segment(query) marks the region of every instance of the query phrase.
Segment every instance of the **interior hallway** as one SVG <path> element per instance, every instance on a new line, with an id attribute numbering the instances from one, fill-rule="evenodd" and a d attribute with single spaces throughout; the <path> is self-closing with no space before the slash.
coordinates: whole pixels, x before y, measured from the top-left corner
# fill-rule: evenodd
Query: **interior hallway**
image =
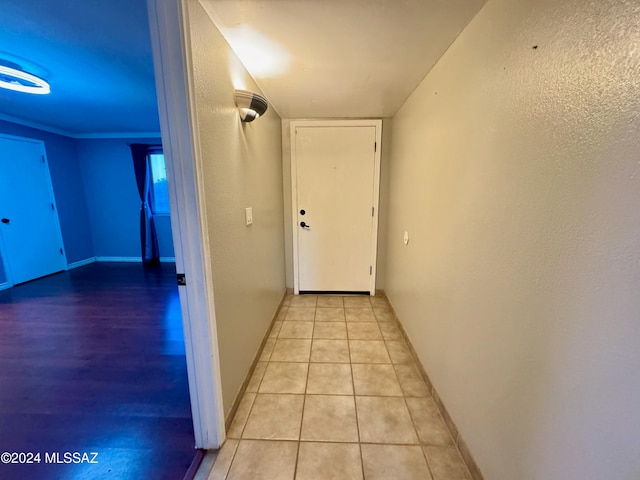
<path id="1" fill-rule="evenodd" d="M 471 478 L 414 360 L 385 298 L 360 296 L 306 296 L 287 296 L 274 324 L 228 433 L 228 439 L 219 454 L 208 480 L 267 479 L 271 480 L 356 479 L 376 480 L 401 479 L 467 480 Z"/>
<path id="2" fill-rule="evenodd" d="M 180 307 L 173 263 L 146 269 L 140 264 L 100 264 L 96 263 L 26 283 L 0 292 L 0 452 L 23 452 L 40 453 L 40 461 L 29 464 L 0 464 L 0 479 L 49 480 L 70 479 L 77 480 L 114 479 L 123 480 L 156 479 L 176 480 L 183 477 L 195 455 Z M 45 462 L 45 453 L 58 452 L 62 461 L 64 452 L 97 452 L 96 464 L 53 464 Z"/>
<path id="3" fill-rule="evenodd" d="M 486 479 L 640 479 L 640 387 L 637 380 L 640 363 L 639 292 L 640 243 L 638 165 L 640 121 L 639 72 L 640 6 L 639 2 L 562 0 L 488 0 L 399 107 L 384 118 L 381 151 L 380 250 L 377 289 L 383 289 L 469 452 Z M 176 152 L 175 159 L 196 159 L 178 166 L 202 165 L 202 190 L 191 203 L 205 222 L 210 258 L 198 263 L 212 273 L 214 314 L 207 326 L 216 333 L 220 376 L 221 416 L 229 415 L 285 290 L 294 288 L 293 235 L 291 140 L 286 130 L 289 120 L 319 117 L 317 109 L 284 113 L 268 84 L 250 76 L 201 1 L 185 0 L 182 17 L 163 2 L 157 28 L 173 25 L 158 43 L 166 105 L 174 107 L 187 71 L 193 82 L 183 88 L 192 96 L 195 109 L 175 109 L 165 127 L 185 148 Z M 274 105 L 254 123 L 242 124 L 234 100 L 234 91 L 240 88 L 263 94 Z M 268 22 L 268 2 L 242 2 L 250 28 L 252 19 Z M 339 73 L 303 98 L 316 101 L 316 92 L 347 94 Z M 295 69 L 294 86 L 309 86 L 306 74 L 326 65 L 305 51 L 311 70 Z M 274 77 L 292 105 L 301 103 L 291 87 Z M 391 15 L 406 13 L 397 2 L 381 2 Z M 253 207 L 253 225 L 245 225 L 246 207 Z M 387 97 L 362 95 L 373 106 Z M 337 46 L 359 59 L 348 47 L 359 42 L 343 42 Z M 236 460 L 241 459 L 242 444 L 261 440 L 240 440 Z M 310 2 L 333 14 L 335 6 Z M 345 116 L 358 116 L 347 101 Z M 170 52 L 185 51 L 185 58 L 174 59 Z M 355 28 L 351 21 L 344 23 L 346 33 Z"/>

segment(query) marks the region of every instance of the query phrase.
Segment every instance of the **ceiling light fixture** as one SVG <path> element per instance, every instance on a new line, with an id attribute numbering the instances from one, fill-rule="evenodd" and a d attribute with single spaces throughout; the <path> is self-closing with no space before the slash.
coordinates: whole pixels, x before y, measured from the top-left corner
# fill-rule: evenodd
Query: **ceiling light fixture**
<path id="1" fill-rule="evenodd" d="M 48 83 L 41 78 L 18 69 L 2 65 L 0 65 L 0 88 L 32 94 L 50 94 L 50 87 Z"/>
<path id="2" fill-rule="evenodd" d="M 239 111 L 242 122 L 251 122 L 266 112 L 268 108 L 268 103 L 266 99 L 259 94 L 243 90 L 235 90 L 235 101 Z"/>

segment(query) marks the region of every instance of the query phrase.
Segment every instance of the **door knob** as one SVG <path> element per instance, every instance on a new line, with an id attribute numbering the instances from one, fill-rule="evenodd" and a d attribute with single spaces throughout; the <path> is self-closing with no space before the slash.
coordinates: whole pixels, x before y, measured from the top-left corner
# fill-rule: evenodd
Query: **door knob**
<path id="1" fill-rule="evenodd" d="M 306 224 L 303 220 L 301 223 L 300 221 L 300 226 L 303 228 L 310 229 L 310 225 Z"/>
<path id="2" fill-rule="evenodd" d="M 10 219 L 6 218 L 2 218 L 1 221 L 1 222 L 5 224 L 9 224 L 10 223 Z"/>

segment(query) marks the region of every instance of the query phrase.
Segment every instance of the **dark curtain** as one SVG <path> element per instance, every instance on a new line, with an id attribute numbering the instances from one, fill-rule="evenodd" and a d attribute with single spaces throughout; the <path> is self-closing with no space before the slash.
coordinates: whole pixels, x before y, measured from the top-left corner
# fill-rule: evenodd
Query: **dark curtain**
<path id="1" fill-rule="evenodd" d="M 141 202 L 140 217 L 140 228 L 141 250 L 142 260 L 144 264 L 159 264 L 160 257 L 151 199 L 152 195 L 152 182 L 151 167 L 149 158 L 149 154 L 155 147 L 143 144 L 130 144 L 132 155 L 136 180 Z"/>

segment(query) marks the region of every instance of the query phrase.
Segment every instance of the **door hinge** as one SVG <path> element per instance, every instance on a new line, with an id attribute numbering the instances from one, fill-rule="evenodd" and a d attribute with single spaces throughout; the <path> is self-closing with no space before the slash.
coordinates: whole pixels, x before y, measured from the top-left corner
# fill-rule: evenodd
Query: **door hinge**
<path id="1" fill-rule="evenodd" d="M 62 248 L 58 249 L 60 250 L 60 254 L 63 255 L 64 253 L 63 254 L 63 249 Z"/>
<path id="2" fill-rule="evenodd" d="M 374 215 L 375 208 L 373 207 L 372 207 L 372 218 Z"/>
<path id="3" fill-rule="evenodd" d="M 186 275 L 182 273 L 180 274 L 181 273 L 177 274 L 177 282 L 178 286 L 185 286 L 186 284 Z"/>
<path id="4" fill-rule="evenodd" d="M 42 163 L 46 163 L 44 155 L 41 156 Z"/>
<path id="5" fill-rule="evenodd" d="M 372 275 L 372 266 L 370 266 L 370 275 Z"/>
<path id="6" fill-rule="evenodd" d="M 374 152 L 377 152 L 377 142 L 374 142 Z"/>
<path id="7" fill-rule="evenodd" d="M 54 212 L 55 210 L 55 208 L 53 203 L 51 203 L 51 208 Z"/>

